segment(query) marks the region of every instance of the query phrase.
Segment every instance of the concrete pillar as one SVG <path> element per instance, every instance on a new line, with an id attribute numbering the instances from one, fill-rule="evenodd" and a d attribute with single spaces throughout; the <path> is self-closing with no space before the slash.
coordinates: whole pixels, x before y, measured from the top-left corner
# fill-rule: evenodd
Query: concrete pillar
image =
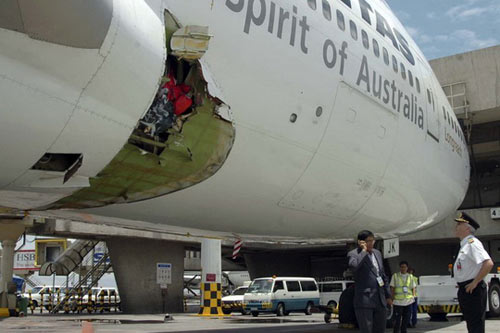
<path id="1" fill-rule="evenodd" d="M 14 252 L 17 240 L 22 234 L 24 232 L 25 228 L 21 220 L 0 220 L 0 239 L 2 246 L 2 258 L 0 267 L 1 271 L 0 272 L 2 277 L 0 280 L 0 308 L 12 308 L 12 302 L 9 302 L 8 289 L 9 284 L 12 283 L 14 258 Z"/>
<path id="2" fill-rule="evenodd" d="M 213 239 L 203 239 L 201 246 L 201 269 L 202 278 L 201 291 L 202 295 L 201 300 L 199 315 L 206 316 L 223 316 L 222 307 L 222 293 L 221 280 L 222 276 L 221 267 L 221 241 Z"/>
<path id="3" fill-rule="evenodd" d="M 105 241 L 108 247 L 115 276 L 121 299 L 122 309 L 125 313 L 140 314 L 169 313 L 178 313 L 183 312 L 184 262 L 184 244 L 176 242 L 156 240 L 114 237 Z M 157 263 L 171 263 L 171 283 L 164 290 L 157 282 Z"/>

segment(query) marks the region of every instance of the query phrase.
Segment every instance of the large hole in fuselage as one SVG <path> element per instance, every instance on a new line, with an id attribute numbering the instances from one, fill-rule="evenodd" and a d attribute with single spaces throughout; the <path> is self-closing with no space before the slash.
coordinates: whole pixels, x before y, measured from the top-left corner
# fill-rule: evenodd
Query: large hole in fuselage
<path id="1" fill-rule="evenodd" d="M 165 11 L 165 29 L 167 56 L 165 66 L 165 71 L 152 104 L 149 109 L 137 124 L 129 140 L 130 143 L 147 152 L 159 155 L 168 147 L 168 136 L 182 134 L 183 125 L 196 113 L 196 108 L 201 106 L 208 97 L 206 85 L 202 76 L 200 66 L 197 60 L 188 61 L 172 55 L 171 42 L 173 35 L 182 27 L 170 13 Z"/>

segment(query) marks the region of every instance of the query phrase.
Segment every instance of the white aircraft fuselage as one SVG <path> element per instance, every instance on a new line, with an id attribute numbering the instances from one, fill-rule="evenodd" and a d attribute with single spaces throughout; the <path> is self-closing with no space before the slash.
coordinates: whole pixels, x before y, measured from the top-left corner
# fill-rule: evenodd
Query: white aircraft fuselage
<path id="1" fill-rule="evenodd" d="M 0 161 L 0 206 L 15 210 L 79 208 L 94 214 L 179 226 L 238 233 L 315 238 L 348 239 L 364 228 L 385 236 L 404 234 L 430 226 L 454 212 L 463 200 L 469 183 L 469 158 L 464 136 L 448 101 L 424 56 L 383 0 L 113 0 L 101 1 L 93 33 L 68 33 L 49 31 L 39 22 L 22 26 L 0 20 Z M 108 182 L 104 190 L 100 181 L 111 175 L 104 171 L 111 166 L 116 170 L 129 164 L 116 162 L 139 120 L 149 109 L 164 75 L 167 55 L 165 16 L 172 17 L 179 26 L 205 26 L 212 37 L 205 55 L 198 61 L 210 99 L 216 101 L 215 116 L 221 127 L 230 126 L 235 132 L 228 135 L 217 159 L 217 167 L 203 169 L 203 176 L 184 175 L 168 186 L 136 189 L 124 180 Z M 42 157 L 46 153 L 75 155 L 74 164 L 44 171 Z M 30 10 L 21 7 L 12 11 L 29 23 Z M 119 196 L 111 194 L 112 182 L 124 189 Z M 157 158 L 148 152 L 141 151 L 144 160 Z M 72 29 L 85 31 L 83 24 L 68 25 Z M 186 140 L 190 133 L 187 128 L 181 136 Z M 189 169 L 191 160 L 181 165 Z M 199 155 L 193 153 L 194 164 Z"/>

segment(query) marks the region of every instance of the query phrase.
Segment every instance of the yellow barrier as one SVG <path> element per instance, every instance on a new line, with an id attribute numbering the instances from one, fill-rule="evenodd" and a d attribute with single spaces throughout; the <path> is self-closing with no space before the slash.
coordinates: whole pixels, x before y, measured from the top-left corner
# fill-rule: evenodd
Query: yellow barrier
<path id="1" fill-rule="evenodd" d="M 199 316 L 224 316 L 222 309 L 222 298 L 221 283 L 201 283 L 202 291 L 202 303 L 200 307 Z"/>
<path id="2" fill-rule="evenodd" d="M 0 308 L 0 317 L 8 317 L 10 316 L 9 311 L 9 309 L 7 308 Z"/>
<path id="3" fill-rule="evenodd" d="M 94 311 L 92 297 L 92 290 L 89 290 L 88 293 L 87 305 L 87 309 L 88 313 L 92 313 Z"/>
<path id="4" fill-rule="evenodd" d="M 31 311 L 31 314 L 35 313 L 34 312 L 35 307 L 33 302 L 32 297 L 31 291 L 28 292 L 29 296 L 29 307 Z"/>

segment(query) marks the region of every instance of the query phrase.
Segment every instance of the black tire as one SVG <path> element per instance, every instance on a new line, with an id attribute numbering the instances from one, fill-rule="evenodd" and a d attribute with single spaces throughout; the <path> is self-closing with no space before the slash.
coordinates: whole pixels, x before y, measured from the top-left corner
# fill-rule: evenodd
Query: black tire
<path id="1" fill-rule="evenodd" d="M 283 303 L 279 303 L 276 309 L 276 315 L 279 317 L 281 317 L 285 315 L 285 310 L 284 305 Z"/>
<path id="2" fill-rule="evenodd" d="M 258 317 L 259 313 L 258 311 L 252 311 L 251 314 L 253 317 Z"/>
<path id="3" fill-rule="evenodd" d="M 496 282 L 492 283 L 488 291 L 489 312 L 488 313 L 489 317 L 499 317 L 500 315 L 500 285 Z"/>
<path id="4" fill-rule="evenodd" d="M 290 315 L 290 311 L 285 311 L 284 314 L 285 316 L 289 316 Z"/>
<path id="5" fill-rule="evenodd" d="M 312 315 L 312 310 L 313 304 L 310 302 L 308 302 L 304 311 L 305 315 Z"/>
<path id="6" fill-rule="evenodd" d="M 325 323 L 329 323 L 331 322 L 331 318 L 332 318 L 331 314 L 327 313 L 325 313 L 324 318 Z"/>
<path id="7" fill-rule="evenodd" d="M 225 315 L 227 315 L 231 314 L 232 311 L 230 310 L 224 309 L 222 310 Z"/>
<path id="8" fill-rule="evenodd" d="M 333 300 L 332 300 L 327 303 L 327 307 L 331 308 L 332 311 L 337 308 L 337 303 Z"/>
<path id="9" fill-rule="evenodd" d="M 33 300 L 32 303 L 34 308 L 37 308 L 38 306 L 38 302 L 35 300 Z"/>
<path id="10" fill-rule="evenodd" d="M 243 309 L 242 311 L 241 309 L 241 314 L 244 315 L 249 315 L 250 313 L 250 311 L 248 310 Z"/>
<path id="11" fill-rule="evenodd" d="M 428 313 L 428 314 L 430 317 L 430 321 L 447 321 L 447 318 L 446 320 L 447 313 Z"/>

